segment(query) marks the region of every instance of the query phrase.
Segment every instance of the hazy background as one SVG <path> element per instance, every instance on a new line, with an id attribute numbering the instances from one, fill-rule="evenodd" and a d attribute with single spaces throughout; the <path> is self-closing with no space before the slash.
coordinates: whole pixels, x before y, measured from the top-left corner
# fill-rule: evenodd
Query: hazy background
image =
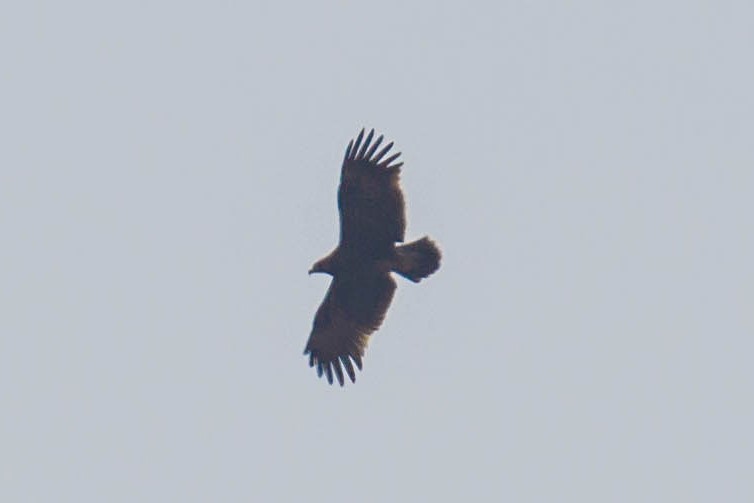
<path id="1" fill-rule="evenodd" d="M 442 501 L 583 502 L 753 501 L 754 201 L 754 8 L 750 2 L 163 2 L 18 2 L 0 8 L 0 501 Z M 302 350 L 329 279 L 305 274 L 337 241 L 336 190 L 344 147 L 362 126 L 378 128 L 404 152 L 410 239 L 430 234 L 444 249 L 443 268 L 420 286 L 402 280 L 386 323 L 371 341 L 357 384 L 332 388 L 308 366 Z"/>

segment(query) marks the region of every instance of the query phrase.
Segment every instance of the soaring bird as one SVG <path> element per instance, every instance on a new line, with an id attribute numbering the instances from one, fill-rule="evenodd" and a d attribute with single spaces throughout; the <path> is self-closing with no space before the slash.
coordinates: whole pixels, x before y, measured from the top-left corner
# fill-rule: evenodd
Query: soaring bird
<path id="1" fill-rule="evenodd" d="M 427 236 L 407 244 L 403 244 L 406 222 L 404 199 L 399 183 L 399 175 L 403 162 L 395 163 L 401 152 L 393 154 L 384 159 L 393 146 L 392 142 L 377 151 L 383 140 L 382 134 L 373 142 L 374 128 L 364 137 L 364 128 L 358 136 L 348 144 L 342 166 L 337 199 L 340 216 L 340 241 L 334 251 L 314 264 L 308 273 L 326 273 L 333 276 L 328 291 L 314 318 L 312 331 L 303 354 L 309 354 L 309 364 L 316 367 L 319 376 L 326 375 L 328 382 L 333 384 L 333 373 L 342 387 L 344 383 L 343 368 L 351 380 L 355 382 L 354 363 L 361 371 L 363 358 L 369 336 L 380 327 L 391 302 L 397 285 L 390 274 L 394 272 L 416 283 L 439 269 L 441 254 L 436 244 Z"/>

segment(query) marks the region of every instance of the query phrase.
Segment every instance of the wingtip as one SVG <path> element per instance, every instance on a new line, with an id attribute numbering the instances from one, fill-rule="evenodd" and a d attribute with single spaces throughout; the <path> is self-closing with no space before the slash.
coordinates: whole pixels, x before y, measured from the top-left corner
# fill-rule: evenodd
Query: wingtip
<path id="1" fill-rule="evenodd" d="M 378 165 L 383 168 L 391 168 L 390 164 L 398 158 L 401 154 L 401 152 L 397 152 L 386 159 Z"/>
<path id="2" fill-rule="evenodd" d="M 354 159 L 359 150 L 360 145 L 362 140 L 364 136 L 365 130 L 363 127 L 362 129 L 353 143 L 353 147 L 350 152 L 349 159 Z"/>
<path id="3" fill-rule="evenodd" d="M 384 155 L 388 153 L 393 146 L 394 142 L 390 142 L 375 156 L 371 159 L 372 162 L 377 163 L 381 160 Z"/>
<path id="4" fill-rule="evenodd" d="M 340 357 L 342 363 L 345 368 L 348 375 L 352 383 L 355 383 L 355 372 L 353 366 L 350 359 L 348 355 L 344 355 Z"/>
<path id="5" fill-rule="evenodd" d="M 366 138 L 363 145 L 360 150 L 356 156 L 356 159 L 363 159 L 366 152 L 370 145 L 372 139 L 374 135 L 374 129 L 371 129 Z"/>
<path id="6" fill-rule="evenodd" d="M 333 369 L 334 368 L 337 379 L 341 387 L 344 386 L 344 377 L 342 369 L 340 365 L 340 363 L 337 359 L 332 362 Z"/>
<path id="7" fill-rule="evenodd" d="M 333 372 L 329 361 L 325 365 L 325 370 L 327 377 L 328 382 L 329 384 L 333 384 Z"/>
<path id="8" fill-rule="evenodd" d="M 384 135 L 380 135 L 375 142 L 367 152 L 366 151 L 365 158 L 368 162 L 369 161 L 371 160 L 374 153 L 379 146 L 382 142 L 384 138 Z"/>

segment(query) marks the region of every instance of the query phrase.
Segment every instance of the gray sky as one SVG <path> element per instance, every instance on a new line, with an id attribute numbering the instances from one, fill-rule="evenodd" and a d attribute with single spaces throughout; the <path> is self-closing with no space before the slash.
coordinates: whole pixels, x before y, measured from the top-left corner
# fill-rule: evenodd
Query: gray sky
<path id="1" fill-rule="evenodd" d="M 0 501 L 390 501 L 641 502 L 754 500 L 753 312 L 754 128 L 754 8 L 750 2 L 297 2 L 113 3 L 77 2 L 15 2 L 0 14 L 0 233 Z M 445 252 L 441 271 L 418 286 L 402 280 L 383 328 L 372 338 L 358 382 L 341 389 L 318 379 L 301 353 L 329 278 L 305 274 L 311 264 L 336 246 L 338 228 L 335 194 L 344 147 L 362 126 L 378 128 L 403 151 L 410 239 L 430 234 Z"/>

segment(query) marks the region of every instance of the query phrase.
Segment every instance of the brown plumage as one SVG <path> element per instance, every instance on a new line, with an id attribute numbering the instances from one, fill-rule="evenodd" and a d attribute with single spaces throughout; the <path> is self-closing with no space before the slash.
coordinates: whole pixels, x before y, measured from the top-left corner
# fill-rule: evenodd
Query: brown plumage
<path id="1" fill-rule="evenodd" d="M 349 142 L 342 167 L 338 198 L 340 217 L 340 243 L 332 253 L 315 263 L 309 273 L 322 272 L 333 276 L 329 289 L 315 316 L 312 331 L 304 352 L 309 355 L 309 365 L 317 367 L 318 376 L 326 375 L 332 385 L 334 374 L 341 386 L 344 382 L 344 369 L 351 381 L 355 382 L 354 364 L 361 371 L 362 360 L 369 336 L 379 328 L 390 305 L 396 286 L 390 273 L 395 272 L 414 282 L 418 282 L 439 269 L 441 253 L 428 236 L 404 245 L 395 245 L 403 242 L 406 224 L 404 198 L 399 183 L 400 168 L 403 163 L 394 163 L 401 153 L 386 156 L 392 147 L 390 143 L 378 151 L 383 139 L 382 135 L 373 142 L 374 129 L 365 137 L 363 128 L 356 139 Z"/>

